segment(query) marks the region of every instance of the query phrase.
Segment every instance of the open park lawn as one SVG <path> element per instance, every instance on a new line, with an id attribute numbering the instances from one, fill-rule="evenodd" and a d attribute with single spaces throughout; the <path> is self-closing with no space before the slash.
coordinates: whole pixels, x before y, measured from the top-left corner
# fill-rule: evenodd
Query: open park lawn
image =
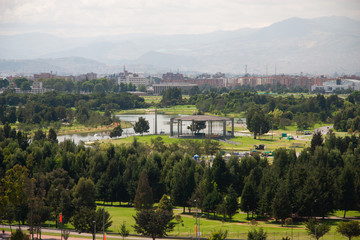
<path id="1" fill-rule="evenodd" d="M 228 238 L 237 239 L 246 239 L 249 229 L 262 227 L 268 233 L 268 239 L 280 239 L 287 236 L 290 237 L 293 233 L 293 239 L 310 239 L 310 236 L 306 232 L 304 224 L 300 221 L 294 221 L 294 225 L 281 227 L 281 223 L 272 219 L 262 220 L 259 219 L 256 226 L 252 226 L 250 221 L 246 219 L 247 215 L 246 213 L 237 213 L 231 220 L 227 219 L 224 221 L 222 217 L 217 215 L 214 217 L 212 213 L 209 219 L 206 213 L 201 215 L 199 211 L 198 216 L 202 215 L 200 222 L 200 230 L 202 237 L 209 237 L 212 232 L 221 230 L 228 230 Z M 131 207 L 125 207 L 111 206 L 107 209 L 112 217 L 113 224 L 110 230 L 113 233 L 118 233 L 121 224 L 125 221 L 126 227 L 130 230 L 130 234 L 136 234 L 132 226 L 135 222 L 133 216 L 135 213 L 135 209 Z M 169 236 L 195 237 L 195 213 L 190 214 L 187 212 L 186 214 L 182 214 L 182 207 L 174 210 L 175 215 L 180 214 L 184 224 L 177 224 L 172 232 L 169 233 Z M 335 231 L 337 223 L 341 220 L 335 219 L 332 219 L 323 221 L 331 225 L 331 230 L 322 239 L 328 240 L 339 239 L 347 239 L 340 235 Z M 360 212 L 353 211 L 349 211 L 347 215 L 350 217 L 360 218 Z M 344 213 L 340 211 L 330 216 L 335 218 L 342 215 Z M 110 234 L 108 238 L 112 238 Z"/>

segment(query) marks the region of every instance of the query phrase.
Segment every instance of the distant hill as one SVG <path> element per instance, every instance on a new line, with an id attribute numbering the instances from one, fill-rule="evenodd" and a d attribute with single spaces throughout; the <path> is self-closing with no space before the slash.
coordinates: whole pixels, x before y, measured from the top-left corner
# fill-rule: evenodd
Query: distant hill
<path id="1" fill-rule="evenodd" d="M 13 73 L 17 72 L 26 73 L 48 72 L 52 71 L 59 74 L 78 74 L 90 72 L 104 72 L 106 69 L 106 65 L 102 63 L 93 60 L 77 57 L 66 57 L 68 58 L 46 59 L 17 60 L 0 60 L 0 72 L 6 72 Z"/>
<path id="2" fill-rule="evenodd" d="M 76 72 L 88 70 L 92 65 L 84 65 L 84 58 L 91 59 L 98 62 L 98 67 L 90 71 L 101 71 L 106 72 L 118 69 L 124 64 L 130 65 L 138 71 L 176 70 L 185 71 L 218 72 L 216 71 L 243 73 L 246 64 L 249 73 L 274 73 L 276 68 L 277 73 L 284 73 L 291 74 L 303 72 L 317 74 L 331 74 L 335 72 L 350 74 L 360 71 L 360 22 L 344 17 L 321 17 L 323 18 L 307 19 L 293 18 L 275 23 L 267 27 L 256 29 L 242 29 L 234 31 L 220 31 L 206 34 L 172 35 L 125 35 L 105 36 L 94 38 L 61 38 L 45 34 L 36 33 L 12 36 L 0 36 L 0 59 L 35 59 L 33 65 L 41 69 L 38 57 L 48 59 L 61 58 L 61 69 L 51 69 L 55 71 L 65 71 Z M 15 65 L 3 60 L 0 64 L 0 70 L 9 68 L 3 65 L 13 65 L 13 70 L 22 71 L 19 64 Z M 59 65 L 44 61 L 43 69 L 48 69 Z M 83 58 L 79 63 L 68 58 L 74 56 Z M 64 59 L 71 60 L 71 64 L 64 68 Z"/>

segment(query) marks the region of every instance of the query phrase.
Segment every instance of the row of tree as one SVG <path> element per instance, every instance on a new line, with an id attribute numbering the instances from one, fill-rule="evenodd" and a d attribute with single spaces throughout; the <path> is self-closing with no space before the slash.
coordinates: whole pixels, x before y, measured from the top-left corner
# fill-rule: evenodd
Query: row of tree
<path id="1" fill-rule="evenodd" d="M 81 179 L 91 182 L 92 189 L 84 192 L 93 194 L 93 198 L 85 197 L 94 200 L 112 202 L 134 202 L 140 173 L 146 169 L 155 202 L 165 194 L 169 195 L 174 205 L 185 208 L 197 205 L 203 212 L 220 214 L 230 217 L 238 210 L 239 205 L 241 210 L 252 214 L 273 216 L 279 219 L 284 219 L 293 213 L 299 216 L 326 216 L 336 209 L 349 210 L 359 208 L 360 179 L 360 138 L 356 136 L 341 138 L 331 134 L 327 136 L 324 144 L 321 135 L 315 135 L 310 149 L 304 149 L 298 157 L 294 150 L 279 149 L 275 151 L 274 159 L 272 164 L 265 158 L 256 156 L 239 159 L 233 155 L 227 162 L 218 154 L 212 163 L 202 161 L 198 162 L 191 158 L 195 153 L 200 154 L 198 148 L 200 141 L 188 141 L 184 145 L 174 144 L 166 145 L 159 139 L 154 139 L 152 145 L 144 145 L 135 139 L 130 146 L 103 145 L 92 148 L 86 148 L 82 145 L 76 145 L 70 141 L 65 141 L 59 144 L 55 142 L 49 133 L 47 138 L 35 138 L 33 142 L 29 143 L 25 134 L 6 127 L 0 129 L 0 172 L 2 181 L 1 202 L 3 212 L 15 201 L 5 202 L 14 191 L 8 189 L 18 185 L 10 181 L 19 181 L 13 172 L 20 167 L 24 174 L 36 180 L 37 192 L 42 191 L 46 200 L 45 205 L 50 207 L 53 220 L 60 207 L 60 196 L 64 196 L 63 201 L 64 211 L 72 212 L 75 186 L 79 184 Z M 14 215 L 17 220 L 25 220 L 30 208 L 21 208 L 25 200 L 21 200 L 15 209 L 21 212 Z M 56 189 L 64 189 L 64 195 L 56 195 Z M 21 187 L 14 192 L 20 193 L 26 191 Z M 241 203 L 236 201 L 241 195 Z M 42 184 L 44 177 L 49 179 Z M 68 195 L 65 189 L 69 189 Z"/>

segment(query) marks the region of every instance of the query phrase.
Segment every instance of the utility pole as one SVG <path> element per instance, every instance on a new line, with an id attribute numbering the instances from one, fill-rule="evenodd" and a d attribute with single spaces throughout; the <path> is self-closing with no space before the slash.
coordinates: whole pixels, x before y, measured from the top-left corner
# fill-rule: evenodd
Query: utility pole
<path id="1" fill-rule="evenodd" d="M 198 240 L 198 230 L 197 232 L 198 222 L 197 217 L 198 217 L 197 213 L 198 209 L 198 204 L 196 199 L 194 200 L 196 204 L 196 224 L 195 228 L 196 238 Z"/>
<path id="2" fill-rule="evenodd" d="M 94 225 L 94 229 L 93 240 L 97 239 L 96 238 L 96 221 L 93 221 Z"/>

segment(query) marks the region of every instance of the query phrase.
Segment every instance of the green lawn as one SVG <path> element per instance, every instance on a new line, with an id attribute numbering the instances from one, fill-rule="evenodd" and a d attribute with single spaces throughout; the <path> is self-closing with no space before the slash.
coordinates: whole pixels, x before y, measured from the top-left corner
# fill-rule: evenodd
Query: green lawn
<path id="1" fill-rule="evenodd" d="M 305 228 L 302 222 L 295 222 L 293 226 L 287 226 L 281 227 L 281 224 L 271 219 L 266 221 L 257 220 L 257 226 L 252 226 L 246 218 L 246 213 L 237 213 L 231 221 L 227 220 L 222 222 L 222 216 L 216 216 L 215 220 L 211 213 L 210 218 L 207 218 L 207 214 L 203 214 L 200 221 L 200 230 L 202 234 L 202 237 L 208 237 L 213 232 L 221 229 L 230 231 L 229 232 L 228 238 L 246 238 L 248 231 L 255 227 L 257 228 L 262 227 L 268 234 L 268 239 L 280 239 L 286 236 L 291 236 L 292 231 L 294 239 L 310 239 L 306 232 Z M 116 233 L 123 222 L 125 222 L 127 227 L 130 231 L 131 235 L 135 233 L 132 227 L 135 222 L 132 216 L 135 215 L 135 210 L 131 207 L 112 207 L 110 206 L 108 210 L 112 216 L 113 224 L 109 231 Z M 179 208 L 174 211 L 174 214 L 181 214 L 183 225 L 176 225 L 173 231 L 168 234 L 171 236 L 182 236 L 184 237 L 195 236 L 195 215 L 187 213 L 182 215 L 182 209 Z M 326 240 L 335 239 L 347 239 L 337 234 L 335 230 L 338 220 L 327 220 L 326 222 L 331 225 L 331 231 L 322 238 Z M 360 212 L 349 211 L 349 216 L 359 216 Z"/>

